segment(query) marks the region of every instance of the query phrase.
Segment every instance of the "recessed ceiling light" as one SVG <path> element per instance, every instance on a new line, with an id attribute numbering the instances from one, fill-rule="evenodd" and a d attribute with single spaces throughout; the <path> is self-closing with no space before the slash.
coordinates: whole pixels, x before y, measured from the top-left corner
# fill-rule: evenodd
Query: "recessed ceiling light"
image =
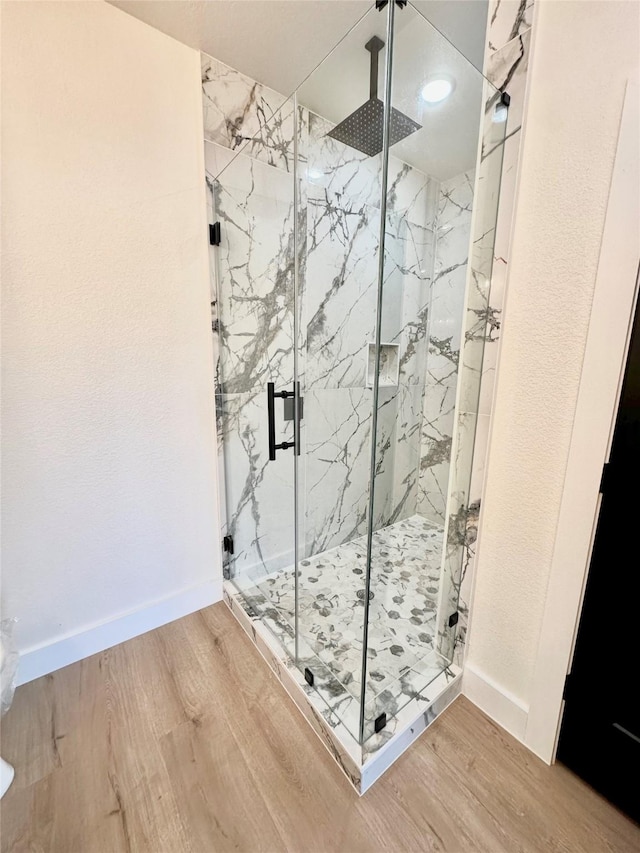
<path id="1" fill-rule="evenodd" d="M 452 92 L 454 88 L 454 83 L 451 79 L 444 77 L 434 77 L 426 82 L 422 89 L 421 94 L 424 101 L 430 104 L 436 104 L 446 99 Z"/>

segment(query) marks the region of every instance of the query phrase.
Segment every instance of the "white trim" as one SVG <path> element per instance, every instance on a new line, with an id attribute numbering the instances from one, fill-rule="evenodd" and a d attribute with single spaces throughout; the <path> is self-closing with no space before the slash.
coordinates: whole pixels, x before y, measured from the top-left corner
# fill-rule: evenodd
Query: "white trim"
<path id="1" fill-rule="evenodd" d="M 472 664 L 466 663 L 463 674 L 462 693 L 486 714 L 497 723 L 520 741 L 524 740 L 525 732 L 529 710 L 528 706 Z"/>
<path id="2" fill-rule="evenodd" d="M 523 743 L 549 764 L 553 761 L 563 705 L 562 697 L 566 675 L 569 670 L 573 645 L 589 563 L 591 543 L 599 505 L 599 486 L 603 464 L 607 457 L 612 428 L 616 416 L 619 387 L 624 368 L 629 329 L 632 319 L 640 250 L 638 223 L 640 219 L 640 179 L 637 150 L 640 120 L 638 82 L 633 80 L 627 87 L 612 178 L 586 346 L 542 626 L 535 667 L 529 714 Z"/>
<path id="3" fill-rule="evenodd" d="M 140 609 L 92 625 L 47 644 L 34 647 L 21 652 L 17 676 L 17 685 L 23 684 L 180 618 L 222 600 L 222 579 L 215 579 L 183 590 L 167 598 L 152 603 Z"/>

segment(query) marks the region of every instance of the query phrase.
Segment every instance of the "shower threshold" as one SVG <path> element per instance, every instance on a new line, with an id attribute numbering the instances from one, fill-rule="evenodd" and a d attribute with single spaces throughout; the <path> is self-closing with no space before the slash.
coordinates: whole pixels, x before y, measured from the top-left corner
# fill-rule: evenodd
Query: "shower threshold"
<path id="1" fill-rule="evenodd" d="M 359 744 L 363 602 L 357 593 L 364 589 L 362 570 L 366 562 L 366 543 L 364 536 L 301 561 L 298 588 L 298 623 L 297 666 L 295 661 L 293 567 L 239 583 L 224 582 L 225 601 L 322 741 L 361 795 L 460 692 L 460 669 L 443 658 L 434 648 L 442 531 L 419 516 L 413 516 L 374 533 L 372 545 L 372 588 L 375 594 L 370 606 L 364 742 Z M 376 733 L 375 723 L 384 713 L 387 723 Z M 312 675 L 312 685 L 304 678 Z"/>

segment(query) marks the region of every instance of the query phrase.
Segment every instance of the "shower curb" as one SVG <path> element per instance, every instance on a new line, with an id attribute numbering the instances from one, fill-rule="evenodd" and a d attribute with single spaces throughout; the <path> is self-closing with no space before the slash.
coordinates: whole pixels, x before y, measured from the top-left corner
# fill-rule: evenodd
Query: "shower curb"
<path id="1" fill-rule="evenodd" d="M 268 629 L 244 608 L 242 596 L 230 581 L 224 581 L 223 600 L 307 721 L 334 759 L 358 794 L 363 795 L 461 692 L 462 670 L 453 664 L 431 682 L 420 695 L 412 699 L 394 716 L 389 716 L 385 729 L 360 745 L 343 724 L 336 719 L 326 704 L 306 682 L 304 676 Z M 332 726 L 325 717 L 333 717 L 337 721 Z"/>

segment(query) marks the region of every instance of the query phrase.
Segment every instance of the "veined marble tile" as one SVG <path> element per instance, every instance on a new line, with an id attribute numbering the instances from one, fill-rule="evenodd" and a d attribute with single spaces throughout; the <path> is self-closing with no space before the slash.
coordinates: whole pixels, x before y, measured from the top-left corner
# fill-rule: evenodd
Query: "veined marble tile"
<path id="1" fill-rule="evenodd" d="M 478 414 L 460 412 L 457 416 L 454 437 L 446 524 L 445 525 L 446 535 L 438 611 L 438 640 L 437 651 L 449 660 L 453 659 L 456 630 L 448 626 L 449 615 L 457 611 L 463 571 L 470 559 L 468 547 L 470 536 L 469 529 L 472 524 L 477 532 L 477 513 L 473 522 L 473 509 L 469 503 L 469 497 L 476 426 Z"/>
<path id="2" fill-rule="evenodd" d="M 235 151 L 242 149 L 244 153 L 254 158 L 287 171 L 293 171 L 294 131 L 293 101 L 202 53 L 203 118 L 205 138 Z"/>
<path id="3" fill-rule="evenodd" d="M 439 233 L 436 242 L 436 255 L 433 284 L 431 290 L 431 310 L 430 339 L 449 340 L 451 350 L 459 351 L 462 341 L 463 319 L 469 243 L 469 223 L 465 226 L 457 226 L 442 234 Z"/>
<path id="4" fill-rule="evenodd" d="M 381 187 L 380 181 L 382 162 L 381 154 L 371 157 L 326 135 L 333 129 L 334 124 L 310 111 L 309 116 L 309 136 L 306 178 L 309 185 L 309 197 L 322 197 L 327 193 L 335 197 L 346 196 L 351 206 L 369 206 L 379 208 Z"/>
<path id="5" fill-rule="evenodd" d="M 532 27 L 534 0 L 492 0 L 489 10 L 488 41 L 489 50 L 494 51 L 498 50 L 515 38 Z"/>
<path id="6" fill-rule="evenodd" d="M 430 338 L 439 341 L 450 340 L 450 350 L 459 351 L 462 342 L 463 316 L 467 268 L 469 258 L 471 230 L 471 216 L 473 204 L 473 172 L 466 172 L 441 185 L 438 209 L 438 224 L 435 241 L 435 252 L 434 275 L 431 291 L 431 317 Z"/>
<path id="7" fill-rule="evenodd" d="M 490 415 L 486 414 L 477 417 L 473 455 L 473 466 L 469 489 L 465 544 L 462 550 L 462 561 L 458 607 L 459 619 L 455 644 L 454 662 L 461 667 L 463 661 L 468 625 L 477 537 L 482 494 L 485 474 L 489 439 Z"/>
<path id="8" fill-rule="evenodd" d="M 438 205 L 438 216 L 434 247 L 434 275 L 431 287 L 427 368 L 424 391 L 420 467 L 416 509 L 433 521 L 443 524 L 446 508 L 460 349 L 463 341 L 465 294 L 470 243 L 471 216 L 473 205 L 473 171 L 455 177 L 441 184 Z"/>
<path id="9" fill-rule="evenodd" d="M 522 125 L 531 39 L 531 31 L 527 30 L 523 35 L 513 40 L 490 56 L 487 71 L 487 78 L 496 88 L 509 93 L 511 100 L 508 111 L 501 176 L 499 212 L 496 233 L 495 252 L 496 258 L 506 258 L 513 214 L 521 132 Z M 483 157 L 489 156 L 492 151 L 483 151 Z"/>
<path id="10" fill-rule="evenodd" d="M 294 460 L 291 452 L 278 454 L 277 459 L 271 463 L 268 458 L 268 438 L 266 408 L 266 391 L 216 396 L 218 433 L 224 458 L 219 459 L 225 473 L 226 531 L 234 537 L 234 555 L 231 562 L 232 573 L 257 579 L 277 569 L 291 564 L 294 544 L 293 537 L 293 468 Z M 291 422 L 283 422 L 281 412 L 277 412 L 277 425 L 279 440 L 292 440 Z"/>
<path id="11" fill-rule="evenodd" d="M 429 377 L 424 391 L 420 454 L 419 480 L 416 507 L 417 512 L 434 522 L 444 525 L 449 476 L 455 408 L 456 392 L 455 384 L 429 383 Z"/>
<path id="12" fill-rule="evenodd" d="M 493 272 L 497 215 L 506 124 L 499 120 L 505 113 L 505 108 L 499 102 L 499 93 L 487 82 L 485 88 L 485 111 L 482 128 L 482 154 L 478 168 L 470 261 L 468 271 L 468 285 L 464 323 L 464 342 L 460 370 L 460 410 L 468 412 L 479 411 L 481 383 L 488 348 L 497 342 L 500 319 L 490 301 L 490 291 Z M 491 390 L 486 388 L 484 400 Z M 486 362 L 490 363 L 491 355 Z"/>
<path id="13" fill-rule="evenodd" d="M 222 243 L 217 249 L 219 346 L 220 350 L 220 393 L 241 393 L 266 389 L 267 381 L 274 381 L 280 388 L 289 387 L 293 379 L 293 315 L 294 293 L 293 234 L 293 181 L 289 175 L 264 165 L 251 158 L 239 155 L 224 170 L 220 178 L 214 181 L 214 200 L 217 219 L 221 222 Z"/>
<path id="14" fill-rule="evenodd" d="M 417 513 L 418 482 L 420 467 L 420 454 L 423 388 L 417 385 L 400 386 L 397 394 L 396 411 L 394 458 L 391 505 L 387 523 L 393 524 Z"/>
<path id="15" fill-rule="evenodd" d="M 369 483 L 371 424 L 373 390 L 360 387 L 333 389 L 307 388 L 304 400 L 304 419 L 303 456 L 306 473 L 306 492 L 304 497 L 306 508 L 306 555 L 311 556 L 348 541 L 366 532 Z"/>
<path id="16" fill-rule="evenodd" d="M 361 387 L 365 380 L 367 344 L 374 340 L 377 299 L 378 253 L 380 220 L 377 207 L 351 205 L 346 194 L 324 193 L 308 200 L 307 251 L 303 300 L 307 353 L 306 378 L 309 385 L 315 387 Z M 382 319 L 382 341 L 400 344 L 401 375 L 404 382 L 422 382 L 426 350 L 426 331 L 433 245 L 433 232 L 411 222 L 406 215 L 389 214 L 386 232 Z"/>
<path id="17" fill-rule="evenodd" d="M 490 279 L 494 252 L 496 218 L 502 174 L 502 163 L 507 125 L 507 109 L 500 101 L 501 93 L 485 80 L 484 91 L 485 106 L 481 130 L 482 134 L 481 156 L 477 172 L 475 207 L 470 262 L 475 270 Z"/>
<path id="18" fill-rule="evenodd" d="M 379 225 L 380 212 L 377 208 L 352 204 L 346 195 L 337 196 L 325 190 L 323 198 L 309 198 L 306 270 L 302 310 L 306 336 L 306 385 L 313 388 L 364 387 L 365 381 L 368 343 L 374 340 L 377 296 Z"/>
<path id="19" fill-rule="evenodd" d="M 474 171 L 470 170 L 441 183 L 438 201 L 437 224 L 438 232 L 444 231 L 459 225 L 468 227 L 470 220 L 473 204 L 474 178 Z"/>
<path id="20" fill-rule="evenodd" d="M 387 218 L 387 226 L 385 242 L 385 272 L 382 307 L 382 324 L 383 340 L 399 343 L 400 349 L 400 384 L 423 385 L 426 366 L 430 289 L 433 265 L 434 235 L 431 230 L 414 224 L 405 215 L 389 214 Z"/>
<path id="21" fill-rule="evenodd" d="M 371 157 L 334 139 L 327 135 L 335 125 L 314 113 L 309 111 L 309 142 L 306 174 L 310 197 L 322 196 L 322 190 L 348 197 L 351 203 L 381 208 L 381 194 L 382 155 Z M 390 154 L 388 175 L 387 212 L 403 216 L 411 223 L 420 227 L 433 229 L 435 220 L 438 186 L 436 181 Z"/>
<path id="22" fill-rule="evenodd" d="M 489 304 L 489 281 L 484 274 L 469 268 L 469 285 L 467 293 L 464 338 L 459 378 L 460 388 L 459 404 L 461 412 L 477 412 L 479 408 L 479 399 L 483 368 L 485 350 L 487 343 L 496 341 L 499 325 Z"/>
<path id="23" fill-rule="evenodd" d="M 399 402 L 399 389 L 395 387 L 380 387 L 378 395 L 378 408 L 376 430 L 376 455 L 374 473 L 374 504 L 373 519 L 374 531 L 388 524 L 392 509 L 395 469 L 396 431 Z"/>
<path id="24" fill-rule="evenodd" d="M 490 415 L 492 408 L 493 394 L 495 382 L 495 374 L 498 358 L 504 296 L 504 276 L 493 273 L 491 283 L 491 288 L 487 310 L 487 322 L 485 332 L 485 343 L 483 352 L 482 373 L 478 405 L 478 412 L 485 415 Z"/>
<path id="25" fill-rule="evenodd" d="M 497 169 L 500 175 L 499 203 L 495 233 L 494 255 L 491 273 L 491 284 L 487 314 L 487 324 L 479 404 L 479 411 L 486 414 L 490 412 L 494 386 L 507 271 L 507 263 L 517 175 L 525 94 L 531 38 L 531 30 L 526 30 L 522 35 L 512 40 L 490 57 L 487 73 L 490 80 L 494 85 L 509 92 L 511 99 L 506 126 L 506 136 L 503 146 L 491 146 L 484 153 L 481 170 L 487 177 L 487 183 L 495 186 Z"/>
<path id="26" fill-rule="evenodd" d="M 438 182 L 411 166 L 390 155 L 389 162 L 387 199 L 386 203 L 387 215 L 394 214 L 404 217 L 407 221 L 424 229 L 433 230 L 437 214 Z"/>

